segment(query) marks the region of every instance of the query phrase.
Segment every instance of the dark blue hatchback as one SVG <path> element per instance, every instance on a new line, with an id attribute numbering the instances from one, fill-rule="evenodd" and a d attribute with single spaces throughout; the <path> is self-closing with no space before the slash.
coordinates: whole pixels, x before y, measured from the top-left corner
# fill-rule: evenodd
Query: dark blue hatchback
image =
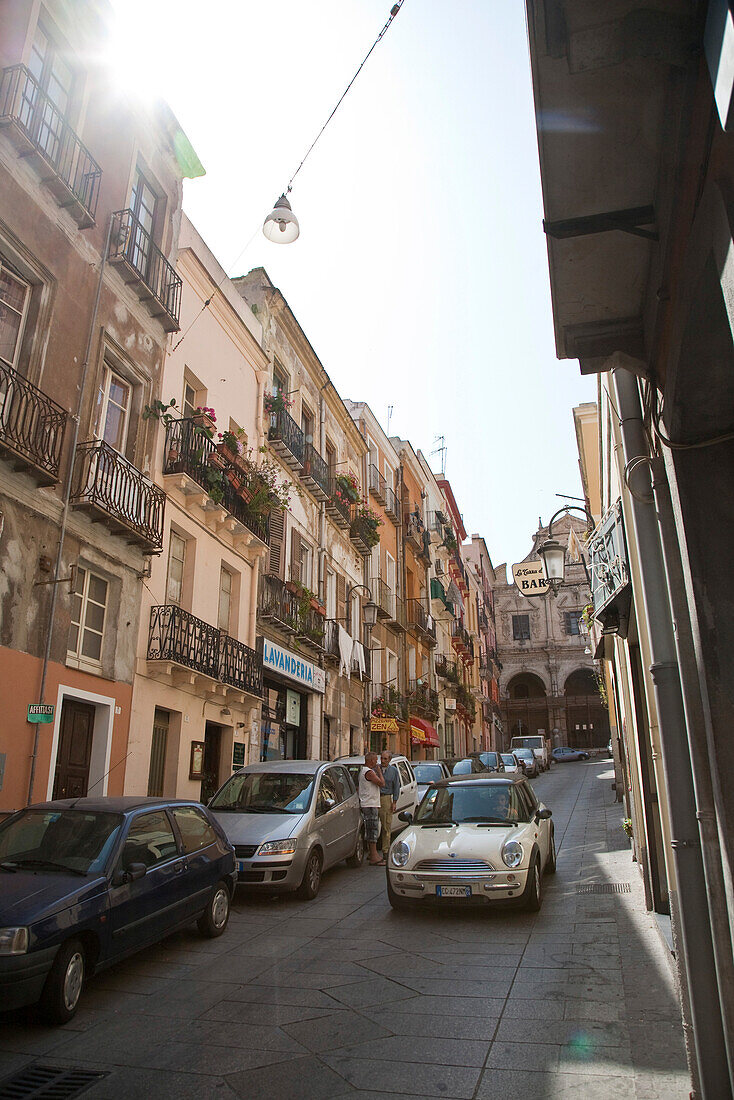
<path id="1" fill-rule="evenodd" d="M 234 851 L 218 822 L 200 803 L 150 798 L 87 798 L 52 801 L 19 812 L 0 824 L 0 1009 L 12 1009 L 39 1001 L 48 1021 L 64 1023 L 75 1014 L 85 977 L 195 921 L 203 935 L 218 936 L 225 930 L 236 882 Z"/>

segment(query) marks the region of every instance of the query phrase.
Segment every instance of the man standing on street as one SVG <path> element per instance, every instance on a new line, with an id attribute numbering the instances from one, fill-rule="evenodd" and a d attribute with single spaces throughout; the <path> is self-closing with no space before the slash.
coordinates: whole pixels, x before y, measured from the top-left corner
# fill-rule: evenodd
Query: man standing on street
<path id="1" fill-rule="evenodd" d="M 391 841 L 392 823 L 392 817 L 396 810 L 400 791 L 400 779 L 397 767 L 391 763 L 392 753 L 386 750 L 381 753 L 380 760 L 381 768 L 384 780 L 381 790 L 379 818 L 381 831 L 381 844 L 384 861 L 387 861 Z"/>
<path id="2" fill-rule="evenodd" d="M 365 766 L 360 768 L 359 777 L 359 796 L 361 810 L 364 822 L 365 838 L 368 844 L 369 852 L 369 863 L 373 866 L 385 866 L 385 860 L 381 859 L 377 850 L 377 843 L 379 832 L 379 820 L 381 799 L 380 792 L 384 782 L 383 774 L 377 762 L 377 754 L 369 751 L 365 756 Z"/>

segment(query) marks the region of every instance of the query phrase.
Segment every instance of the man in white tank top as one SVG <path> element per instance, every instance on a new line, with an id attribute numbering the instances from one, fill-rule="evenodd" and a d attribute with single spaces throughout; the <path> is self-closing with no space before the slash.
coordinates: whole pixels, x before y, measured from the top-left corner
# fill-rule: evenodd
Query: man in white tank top
<path id="1" fill-rule="evenodd" d="M 379 832 L 379 816 L 381 797 L 381 789 L 384 784 L 384 780 L 381 769 L 377 763 L 377 754 L 369 751 L 365 756 L 365 766 L 360 768 L 358 790 L 361 810 L 364 822 L 365 837 L 369 848 L 369 863 L 373 866 L 385 866 L 385 860 L 381 858 L 377 850 L 377 843 Z"/>

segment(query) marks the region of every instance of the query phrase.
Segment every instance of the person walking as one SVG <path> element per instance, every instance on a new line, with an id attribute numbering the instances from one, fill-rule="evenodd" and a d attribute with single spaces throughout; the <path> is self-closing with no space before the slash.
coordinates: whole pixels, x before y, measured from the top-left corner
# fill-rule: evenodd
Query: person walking
<path id="1" fill-rule="evenodd" d="M 369 851 L 369 863 L 373 866 L 385 866 L 385 860 L 380 858 L 377 848 L 377 842 L 379 834 L 379 820 L 381 800 L 380 790 L 384 784 L 384 778 L 380 767 L 377 762 L 378 758 L 376 753 L 369 752 L 365 754 L 365 765 L 360 768 L 358 790 L 361 810 L 364 823 L 365 838 L 367 842 Z"/>
<path id="2" fill-rule="evenodd" d="M 386 750 L 381 753 L 380 761 L 384 782 L 380 792 L 380 804 L 379 819 L 381 831 L 381 844 L 384 861 L 387 861 L 391 841 L 392 825 L 392 817 L 396 810 L 400 792 L 400 779 L 397 767 L 391 763 L 392 753 Z"/>

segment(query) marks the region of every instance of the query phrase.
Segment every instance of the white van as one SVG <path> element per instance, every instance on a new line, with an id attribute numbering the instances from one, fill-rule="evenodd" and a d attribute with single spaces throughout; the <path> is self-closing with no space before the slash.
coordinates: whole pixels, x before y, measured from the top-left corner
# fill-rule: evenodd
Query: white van
<path id="1" fill-rule="evenodd" d="M 548 740 L 541 734 L 520 736 L 511 738 L 510 750 L 512 751 L 518 748 L 524 748 L 531 749 L 538 761 L 539 770 L 543 771 L 549 768 L 551 759 Z"/>

